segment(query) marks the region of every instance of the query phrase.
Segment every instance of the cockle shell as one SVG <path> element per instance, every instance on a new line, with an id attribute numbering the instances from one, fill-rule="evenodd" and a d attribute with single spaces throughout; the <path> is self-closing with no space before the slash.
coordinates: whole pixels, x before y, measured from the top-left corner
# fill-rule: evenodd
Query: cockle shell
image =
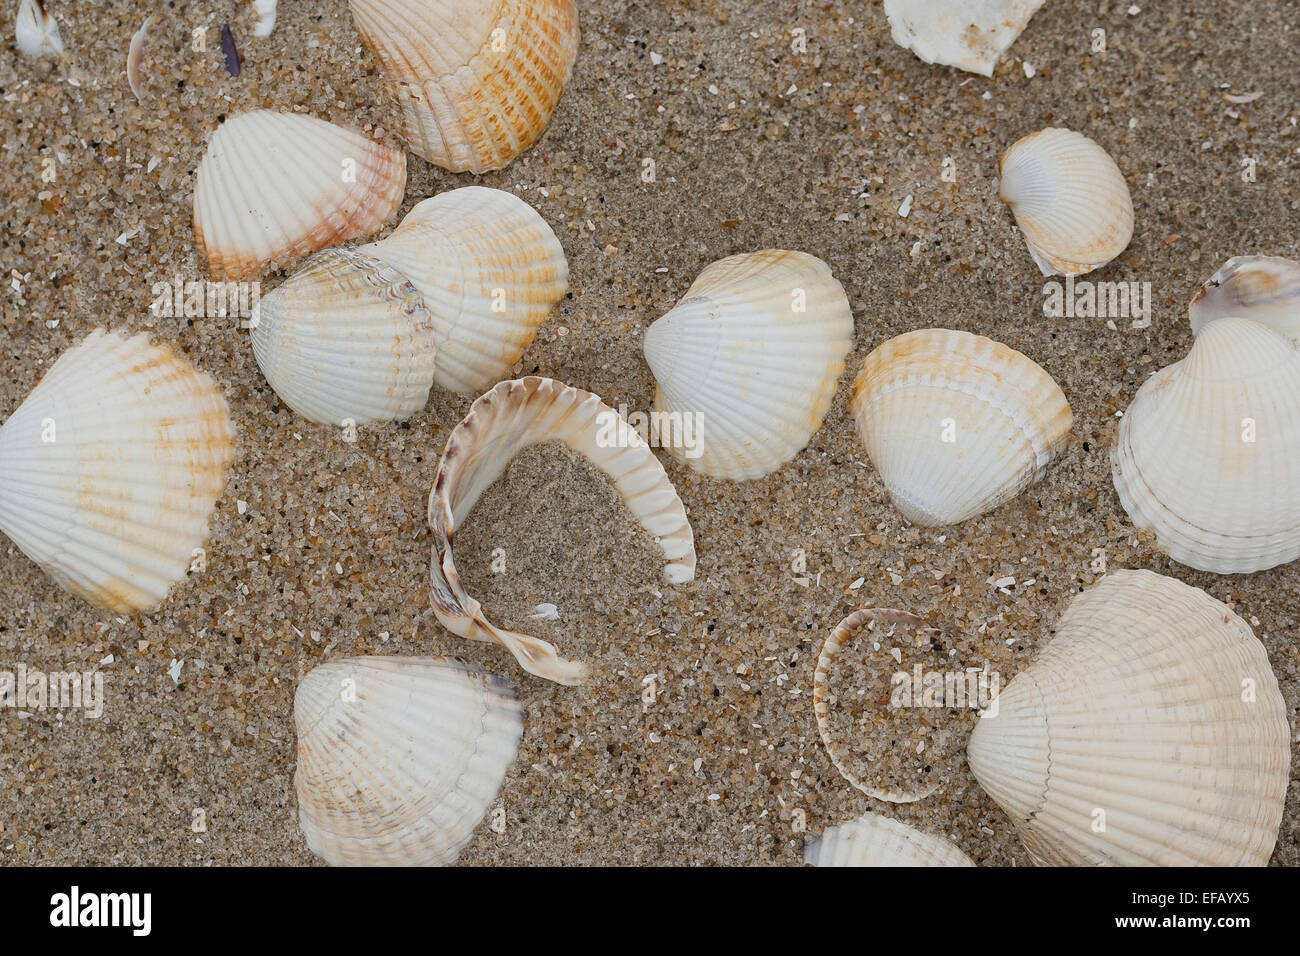
<path id="1" fill-rule="evenodd" d="M 804 862 L 818 867 L 899 867 L 940 866 L 973 867 L 974 863 L 964 852 L 943 838 L 928 834 L 890 818 L 868 812 L 847 823 L 829 828 L 821 836 L 809 839 L 804 846 Z"/>
<path id="2" fill-rule="evenodd" d="M 1143 384 L 1120 422 L 1116 447 L 1111 452 L 1113 481 L 1123 507 L 1138 528 L 1154 531 L 1158 546 L 1173 559 L 1197 569 L 1219 573 L 1245 573 L 1268 568 L 1300 558 L 1300 351 L 1285 335 L 1250 319 L 1224 318 L 1203 326 L 1186 358 L 1155 373 Z"/>
<path id="3" fill-rule="evenodd" d="M 1012 680 L 998 697 L 996 709 L 979 721 L 968 746 L 969 765 L 982 786 L 1011 817 L 1034 860 L 1051 865 L 1265 865 L 1272 853 L 1282 816 L 1288 779 L 1290 736 L 1286 707 L 1263 647 L 1240 616 L 1199 589 L 1148 571 L 1117 571 L 1073 599 L 1050 642 L 1029 669 Z"/>
<path id="4" fill-rule="evenodd" d="M 1020 352 L 981 336 L 947 329 L 927 329 L 910 332 L 885 342 L 866 357 L 855 384 L 853 405 L 858 431 L 898 510 L 912 523 L 930 526 L 955 524 L 994 509 L 1042 477 L 1050 461 L 1066 446 L 1073 418 L 1067 399 L 1049 374 Z"/>
<path id="5" fill-rule="evenodd" d="M 694 430 L 693 441 L 666 441 L 669 453 L 706 475 L 736 479 L 757 478 L 774 471 L 804 448 L 827 414 L 854 335 L 852 311 L 842 287 L 822 260 L 799 251 L 765 250 L 721 259 L 705 268 L 676 307 L 648 327 L 644 342 L 645 357 L 657 381 L 655 411 Z"/>
<path id="6" fill-rule="evenodd" d="M 313 117 L 258 109 L 232 117 L 214 132 L 198 171 L 193 217 L 196 244 L 214 277 L 232 280 L 257 276 L 268 268 L 281 266 L 325 247 L 378 231 L 399 207 L 406 186 L 405 154 L 350 130 Z"/>
<path id="7" fill-rule="evenodd" d="M 483 492 L 498 478 L 512 458 L 525 447 L 555 440 L 584 455 L 611 478 L 632 514 L 656 540 L 666 559 L 665 579 L 673 584 L 693 579 L 696 561 L 692 530 L 681 501 L 657 458 L 636 431 L 596 395 L 546 378 L 530 377 L 501 383 L 475 401 L 466 417 L 450 434 L 430 492 L 428 518 L 434 537 L 431 571 L 431 604 L 442 625 L 461 637 L 499 643 L 509 649 L 528 673 L 564 684 L 579 684 L 587 674 L 586 665 L 561 659 L 553 645 L 537 638 L 499 628 L 487 621 L 478 602 L 465 591 L 453 560 L 452 540 Z"/>
<path id="8" fill-rule="evenodd" d="M 450 171 L 479 173 L 502 168 L 541 137 L 568 81 L 578 47 L 578 12 L 571 0 L 349 0 L 354 22 L 364 42 L 372 50 L 400 110 L 400 134 L 414 153 Z"/>
<path id="9" fill-rule="evenodd" d="M 990 77 L 997 61 L 1023 31 L 1031 18 L 1046 0 L 885 0 L 884 9 L 890 25 L 894 42 L 912 51 L 925 62 L 942 64 Z"/>
<path id="10" fill-rule="evenodd" d="M 63 588 L 97 605 L 123 614 L 154 607 L 164 599 L 171 585 L 183 578 L 206 535 L 208 518 L 224 487 L 232 453 L 232 429 L 226 402 L 211 380 L 169 349 L 151 345 L 146 334 L 129 338 L 99 329 L 61 355 L 34 390 L 0 429 L 0 529 Z"/>
<path id="11" fill-rule="evenodd" d="M 1245 256 L 1232 258 L 1205 283 L 1190 305 L 1190 321 L 1194 334 L 1216 319 L 1233 317 L 1250 319 L 1267 325 L 1294 340 L 1300 341 L 1300 262 L 1279 257 Z"/>
<path id="12" fill-rule="evenodd" d="M 332 865 L 445 865 L 454 862 L 497 794 L 515 756 L 522 731 L 522 711 L 512 690 L 497 678 L 474 673 L 458 661 L 440 658 L 358 657 L 321 664 L 304 677 L 295 695 L 294 712 L 298 743 L 295 783 L 300 825 L 310 849 Z"/>
<path id="13" fill-rule="evenodd" d="M 568 271 L 563 249 L 548 225 L 530 205 L 505 191 L 467 186 L 418 203 L 393 233 L 381 242 L 317 254 L 305 267 L 262 300 L 251 336 L 257 361 L 269 383 L 291 408 L 314 422 L 341 425 L 405 419 L 423 408 L 432 385 L 468 393 L 495 383 L 516 363 L 567 286 Z"/>
<path id="14" fill-rule="evenodd" d="M 1095 142 L 1072 130 L 1049 127 L 1018 140 L 1002 155 L 1000 196 L 1012 209 L 1030 252 L 1043 275 L 1078 275 L 1092 271 L 1111 261 L 1126 248 L 1133 234 L 1134 212 L 1128 187 L 1115 161 Z"/>
<path id="15" fill-rule="evenodd" d="M 567 289 L 568 267 L 563 248 L 545 219 L 523 199 L 503 190 L 472 186 L 446 192 L 417 204 L 388 238 L 362 249 L 390 263 L 412 282 L 429 313 L 437 352 L 434 385 L 465 395 L 479 394 L 503 378 L 535 338 L 539 327 Z"/>

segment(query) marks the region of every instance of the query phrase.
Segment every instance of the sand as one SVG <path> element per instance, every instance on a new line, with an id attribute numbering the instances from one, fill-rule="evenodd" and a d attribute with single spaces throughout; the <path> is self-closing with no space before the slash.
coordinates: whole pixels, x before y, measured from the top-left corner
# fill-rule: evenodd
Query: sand
<path id="1" fill-rule="evenodd" d="M 819 743 L 810 704 L 814 663 L 824 637 L 847 612 L 865 604 L 908 608 L 941 627 L 961 666 L 989 665 L 1008 679 L 1029 665 L 1072 595 L 1098 578 L 1097 562 L 1169 573 L 1233 605 L 1265 644 L 1294 726 L 1300 701 L 1300 573 L 1294 565 L 1228 578 L 1176 566 L 1133 530 L 1112 488 L 1108 455 L 1121 412 L 1150 373 L 1182 357 L 1192 341 L 1185 307 L 1198 286 L 1232 254 L 1300 255 L 1300 80 L 1293 68 L 1300 12 L 1293 1 L 1129 3 L 1055 0 L 1039 13 L 989 79 L 927 64 L 892 43 L 879 5 L 720 0 L 680 3 L 581 2 L 582 43 L 572 80 L 543 140 L 501 173 L 452 176 L 412 156 L 403 214 L 420 198 L 472 182 L 515 191 L 551 222 L 569 257 L 572 287 L 516 370 L 555 377 L 643 411 L 654 395 L 639 338 L 712 260 L 766 246 L 805 250 L 826 260 L 852 301 L 857 340 L 825 425 L 796 459 L 768 478 L 740 485 L 706 478 L 663 456 L 693 521 L 701 564 L 694 584 L 664 586 L 654 551 L 602 478 L 583 462 L 545 448 L 523 455 L 483 500 L 457 542 L 458 565 L 493 621 L 541 635 L 595 668 L 590 685 L 570 690 L 528 677 L 502 648 L 460 640 L 440 628 L 428 607 L 425 502 L 443 444 L 469 400 L 440 392 L 408 423 L 363 428 L 355 444 L 290 412 L 260 376 L 246 334 L 229 319 L 159 319 L 148 312 L 154 282 L 204 278 L 189 222 L 196 165 L 217 118 L 255 107 L 296 108 L 388 138 L 373 57 L 362 51 L 343 0 L 282 2 L 273 36 L 254 40 L 251 3 L 171 3 L 156 9 L 146 48 L 144 105 L 125 86 L 125 50 L 143 15 L 139 3 L 50 0 L 69 54 L 62 64 L 18 58 L 11 37 L 0 54 L 0 163 L 3 169 L 3 273 L 22 277 L 3 295 L 0 416 L 11 412 L 60 353 L 97 326 L 149 331 L 213 375 L 229 400 L 238 434 L 237 462 L 212 520 L 207 570 L 180 583 L 158 611 L 127 618 L 98 610 L 61 591 L 14 546 L 0 544 L 0 666 L 102 671 L 107 697 L 103 714 L 0 711 L 0 861 L 9 864 L 313 864 L 295 821 L 293 696 L 299 677 L 323 659 L 359 654 L 456 655 L 517 685 L 527 712 L 525 736 L 501 792 L 505 833 L 481 826 L 460 859 L 465 864 L 798 864 L 806 836 L 872 808 L 951 839 L 982 865 L 1029 864 L 1010 823 L 961 763 L 932 798 L 896 808 L 868 800 L 839 777 Z M 1039 484 L 991 514 L 941 531 L 909 527 L 892 508 L 846 410 L 852 377 L 866 353 L 890 336 L 933 325 L 987 334 L 1030 355 L 1060 382 L 1077 415 L 1070 447 Z M 1043 316 L 1043 282 L 995 188 L 998 155 L 1018 137 L 1052 123 L 1087 133 L 1113 154 L 1132 190 L 1138 224 L 1130 247 L 1095 278 L 1152 283 L 1152 326 Z M 1293 779 L 1273 863 L 1300 864 L 1300 796 Z M 226 74 L 217 33 L 228 17 L 245 61 L 240 77 Z M 893 734 L 883 709 L 857 743 L 886 748 Z M 895 661 L 874 653 L 860 661 L 884 693 Z M 529 621 L 538 602 L 558 605 L 560 622 Z M 1224 92 L 1265 94 L 1249 106 L 1225 103 Z M 1089 53 L 1092 30 L 1106 30 L 1106 54 Z M 807 587 L 795 582 L 795 550 L 805 552 Z M 206 26 L 206 52 L 191 50 L 191 30 Z M 792 28 L 806 30 L 807 53 L 791 51 Z M 41 182 L 43 157 L 55 157 L 56 183 Z M 496 547 L 506 549 L 507 573 L 489 570 Z M 647 675 L 659 688 L 653 705 L 641 702 Z M 1256 182 L 1241 179 L 1245 156 L 1256 159 Z M 941 180 L 944 158 L 955 160 L 956 183 Z M 655 160 L 655 182 L 641 180 L 643 158 Z"/>

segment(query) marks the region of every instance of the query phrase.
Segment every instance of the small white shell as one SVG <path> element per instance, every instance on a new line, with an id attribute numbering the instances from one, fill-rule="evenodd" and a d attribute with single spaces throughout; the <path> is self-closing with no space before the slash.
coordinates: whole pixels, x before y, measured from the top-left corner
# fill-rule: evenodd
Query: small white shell
<path id="1" fill-rule="evenodd" d="M 57 21 L 45 8 L 44 0 L 21 0 L 15 20 L 15 39 L 19 52 L 26 56 L 37 57 L 53 54 L 59 55 L 65 52 Z"/>
<path id="2" fill-rule="evenodd" d="M 419 292 L 430 317 L 437 352 L 434 385 L 468 396 L 480 393 L 502 379 L 532 342 L 541 324 L 567 290 L 568 268 L 563 248 L 545 219 L 523 199 L 503 190 L 472 186 L 448 191 L 417 204 L 390 236 L 361 250 L 392 264 Z"/>
<path id="3" fill-rule="evenodd" d="M 225 399 L 207 376 L 165 348 L 150 345 L 146 334 L 129 338 L 99 329 L 63 354 L 0 430 L 0 529 L 62 587 L 92 603 L 126 614 L 161 603 L 172 584 L 184 578 L 206 535 L 208 517 L 223 490 L 232 453 L 232 429 Z"/>
<path id="4" fill-rule="evenodd" d="M 1267 325 L 1294 340 L 1300 341 L 1300 262 L 1279 257 L 1245 256 L 1232 258 L 1205 283 L 1190 305 L 1190 323 L 1195 334 L 1215 319 L 1233 317 L 1250 319 Z"/>
<path id="5" fill-rule="evenodd" d="M 1245 573 L 1268 568 L 1300 558 L 1300 350 L 1283 334 L 1249 319 L 1224 318 L 1203 326 L 1186 358 L 1154 374 L 1143 384 L 1120 422 L 1117 444 L 1111 453 L 1113 479 L 1123 507 L 1138 528 L 1154 531 L 1159 547 L 1173 559 L 1197 569 L 1219 573 Z"/>
<path id="6" fill-rule="evenodd" d="M 1261 866 L 1269 861 L 1282 819 L 1291 749 L 1287 710 L 1264 649 L 1240 616 L 1201 590 L 1148 571 L 1115 571 L 1073 600 L 1047 646 L 1028 670 L 1013 679 L 978 723 L 967 748 L 970 765 L 979 783 L 1010 816 L 1035 861 L 1052 865 Z"/>
<path id="7" fill-rule="evenodd" d="M 1129 188 L 1113 159 L 1095 142 L 1072 130 L 1050 127 L 1016 141 L 1002 156 L 1000 196 L 1010 205 L 1032 255 L 1043 275 L 1078 275 L 1097 269 L 1117 257 L 1127 246 L 1133 234 L 1134 214 Z"/>
<path id="8" fill-rule="evenodd" d="M 498 678 L 476 674 L 457 661 L 438 658 L 360 657 L 321 664 L 305 676 L 295 694 L 294 713 L 299 747 L 295 779 L 300 825 L 310 849 L 332 865 L 443 865 L 452 864 L 493 801 L 515 756 L 522 729 L 522 712 L 513 692 Z"/>
<path id="9" fill-rule="evenodd" d="M 805 844 L 804 862 L 818 867 L 901 867 L 940 866 L 973 867 L 974 863 L 966 854 L 945 839 L 925 833 L 895 820 L 872 813 L 866 813 L 850 822 L 829 828 L 819 837 L 810 838 Z"/>
<path id="10" fill-rule="evenodd" d="M 680 439 L 664 443 L 671 454 L 706 475 L 736 479 L 758 478 L 777 469 L 805 447 L 826 416 L 854 336 L 853 316 L 843 289 L 822 260 L 799 251 L 765 250 L 721 259 L 704 269 L 678 305 L 651 325 L 645 334 L 644 353 L 657 382 L 655 409 L 686 430 Z"/>
<path id="11" fill-rule="evenodd" d="M 1046 0 L 900 0 L 885 0 L 884 9 L 890 25 L 894 42 L 912 51 L 925 62 L 942 64 L 990 77 L 997 61 L 1023 31 L 1031 18 Z"/>
<path id="12" fill-rule="evenodd" d="M 400 206 L 406 182 L 405 154 L 355 132 L 309 116 L 258 109 L 230 118 L 213 134 L 199 168 L 194 198 L 194 229 L 198 248 L 214 277 L 234 280 L 254 276 L 331 245 L 378 231 Z"/>
<path id="13" fill-rule="evenodd" d="M 581 682 L 587 674 L 586 665 L 561 659 L 553 645 L 534 637 L 498 628 L 486 619 L 478 602 L 466 593 L 455 566 L 452 548 L 454 536 L 483 492 L 498 478 L 512 458 L 522 449 L 542 442 L 559 441 L 585 456 L 610 477 L 639 524 L 655 538 L 667 561 L 664 578 L 673 584 L 693 579 L 696 561 L 692 530 L 682 503 L 657 458 L 631 426 L 593 394 L 543 377 L 503 382 L 476 400 L 465 418 L 450 435 L 429 496 L 428 518 L 434 537 L 431 571 L 431 604 L 441 624 L 460 637 L 499 643 L 509 649 L 527 672 L 570 686 Z"/>
<path id="14" fill-rule="evenodd" d="M 400 110 L 398 126 L 411 151 L 452 172 L 499 170 L 540 138 L 569 78 L 578 47 L 578 12 L 573 0 L 496 0 L 490 3 L 465 3 L 458 0 L 351 0 L 350 5 L 357 31 L 374 54 Z"/>
<path id="15" fill-rule="evenodd" d="M 866 357 L 854 388 L 853 407 L 859 433 L 898 510 L 912 523 L 931 526 L 955 524 L 996 508 L 1042 477 L 1050 461 L 1066 446 L 1073 418 L 1067 399 L 1047 372 L 1021 353 L 986 338 L 961 331 L 930 328 L 907 333 L 885 342 Z"/>

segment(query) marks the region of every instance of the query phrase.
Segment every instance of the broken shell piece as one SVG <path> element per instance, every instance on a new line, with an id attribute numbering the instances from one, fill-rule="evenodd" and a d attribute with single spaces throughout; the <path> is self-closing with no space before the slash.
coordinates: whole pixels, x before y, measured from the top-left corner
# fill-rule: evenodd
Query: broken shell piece
<path id="1" fill-rule="evenodd" d="M 1078 275 L 1097 269 L 1114 259 L 1126 248 L 1133 234 L 1134 214 L 1130 191 L 1114 160 L 1097 143 L 1069 129 L 1047 128 L 1016 141 L 1001 157 L 1000 196 L 1012 209 L 1029 250 L 1043 275 Z"/>
<path id="2" fill-rule="evenodd" d="M 1190 306 L 1190 323 L 1195 334 L 1215 319 L 1233 317 L 1250 319 L 1270 326 L 1293 340 L 1300 341 L 1300 262 L 1279 257 L 1245 256 L 1232 258 L 1203 285 Z"/>
<path id="3" fill-rule="evenodd" d="M 1047 646 L 1028 670 L 1012 679 L 976 727 L 968 746 L 969 763 L 978 782 L 1011 817 L 1034 861 L 1051 865 L 1261 866 L 1267 864 L 1277 838 L 1288 781 L 1290 737 L 1286 706 L 1262 645 L 1240 617 L 1201 590 L 1146 570 L 1111 572 L 1073 600 Z"/>
<path id="4" fill-rule="evenodd" d="M 861 780 L 848 766 L 850 754 L 831 734 L 829 719 L 829 699 L 828 675 L 831 662 L 845 644 L 854 640 L 862 629 L 871 622 L 906 625 L 921 628 L 930 627 L 925 620 L 907 612 L 885 608 L 870 608 L 854 612 L 839 623 L 824 644 L 815 667 L 813 697 L 814 712 L 819 734 L 832 764 L 851 785 L 870 797 L 893 803 L 908 803 L 920 801 L 934 793 L 940 785 L 936 782 L 914 791 L 876 787 Z"/>
<path id="5" fill-rule="evenodd" d="M 232 453 L 232 428 L 225 400 L 209 378 L 172 351 L 150 344 L 146 335 L 129 338 L 99 329 L 64 353 L 0 430 L 0 529 L 62 587 L 96 605 L 124 613 L 151 608 L 163 601 L 171 585 L 184 578 L 206 535 L 208 517 L 223 490 Z"/>
<path id="6" fill-rule="evenodd" d="M 1283 334 L 1250 319 L 1223 318 L 1202 327 L 1186 357 L 1151 376 L 1140 389 L 1121 420 L 1116 445 L 1111 454 L 1113 481 L 1123 506 L 1137 528 L 1154 531 L 1159 548 L 1182 564 L 1214 573 L 1246 573 L 1273 567 L 1300 558 L 1300 350 Z"/>
<path id="7" fill-rule="evenodd" d="M 804 862 L 818 867 L 895 867 L 940 866 L 973 867 L 974 863 L 967 855 L 947 840 L 923 832 L 895 820 L 869 812 L 849 822 L 829 828 L 821 836 L 809 839 L 805 844 Z"/>
<path id="8" fill-rule="evenodd" d="M 21 0 L 15 22 L 15 39 L 19 51 L 26 56 L 37 57 L 48 55 L 62 55 L 64 48 L 57 21 L 45 8 L 44 0 Z"/>
<path id="9" fill-rule="evenodd" d="M 142 79 L 140 75 L 140 66 L 143 55 L 143 46 L 153 17 L 147 16 L 138 31 L 133 35 L 129 46 L 127 62 L 127 72 L 128 84 L 137 101 L 143 103 L 144 91 Z"/>
<path id="10" fill-rule="evenodd" d="M 258 18 L 253 31 L 253 35 L 259 37 L 268 37 L 272 32 L 276 22 L 278 0 L 253 0 L 254 10 Z"/>
<path id="11" fill-rule="evenodd" d="M 214 132 L 200 165 L 194 199 L 194 229 L 199 253 L 206 256 L 211 275 L 232 280 L 256 276 L 269 267 L 278 267 L 333 244 L 377 232 L 400 206 L 406 182 L 405 154 L 350 130 L 309 116 L 258 109 L 230 118 Z"/>
<path id="12" fill-rule="evenodd" d="M 799 251 L 765 250 L 721 259 L 704 269 L 678 305 L 651 325 L 645 334 L 644 353 L 657 382 L 655 410 L 684 431 L 676 440 L 664 442 L 671 454 L 706 475 L 747 480 L 771 473 L 803 449 L 820 426 L 830 406 L 854 333 L 852 311 L 842 287 L 822 260 Z"/>
<path id="13" fill-rule="evenodd" d="M 304 677 L 294 697 L 294 715 L 298 741 L 295 781 L 300 826 L 310 849 L 333 866 L 427 866 L 453 863 L 492 803 L 515 756 L 522 729 L 522 712 L 513 692 L 498 678 L 475 673 L 457 661 L 439 658 L 359 657 L 321 664 Z"/>
<path id="14" fill-rule="evenodd" d="M 1034 14 L 1046 0 L 885 0 L 884 7 L 894 42 L 913 51 L 922 61 L 952 66 L 970 72 L 991 76 L 997 61 L 1023 31 Z"/>
<path id="15" fill-rule="evenodd" d="M 313 422 L 341 426 L 405 419 L 423 409 L 434 380 L 436 340 L 432 319 L 413 285 L 393 267 L 361 250 L 331 249 L 314 256 L 303 269 L 261 300 L 251 339 L 256 359 L 269 384 L 294 411 Z"/>
<path id="16" fill-rule="evenodd" d="M 561 659 L 553 645 L 534 637 L 498 628 L 486 619 L 478 602 L 466 593 L 454 563 L 452 548 L 454 536 L 483 492 L 498 478 L 512 458 L 522 449 L 542 442 L 559 441 L 585 456 L 611 478 L 633 515 L 657 542 L 668 561 L 664 575 L 671 584 L 692 580 L 696 562 L 692 531 L 682 503 L 657 458 L 631 426 L 593 394 L 543 377 L 502 382 L 475 401 L 465 419 L 450 434 L 430 493 L 428 518 L 434 537 L 431 571 L 431 604 L 442 625 L 461 637 L 499 643 L 509 649 L 528 673 L 564 684 L 579 684 L 587 673 L 586 665 Z"/>
<path id="17" fill-rule="evenodd" d="M 578 14 L 573 0 L 497 0 L 491 3 L 466 4 L 448 0 L 351 0 L 350 6 L 358 32 L 374 55 L 400 110 L 400 133 L 412 152 L 450 171 L 479 173 L 502 168 L 541 137 L 569 78 L 578 46 Z"/>
<path id="18" fill-rule="evenodd" d="M 860 436 L 896 507 L 910 522 L 928 526 L 956 524 L 994 509 L 1042 478 L 1049 463 L 1064 449 L 1074 418 L 1065 396 L 1048 373 L 1023 354 L 988 338 L 961 331 L 925 328 L 890 339 L 867 356 L 855 384 L 852 404 Z"/>
<path id="19" fill-rule="evenodd" d="M 503 378 L 534 339 L 541 324 L 566 291 L 569 270 L 563 249 L 550 226 L 532 206 L 512 193 L 496 189 L 473 186 L 451 190 L 417 204 L 387 239 L 360 249 L 391 264 L 415 286 L 428 310 L 437 351 L 434 385 L 465 395 L 479 394 Z"/>

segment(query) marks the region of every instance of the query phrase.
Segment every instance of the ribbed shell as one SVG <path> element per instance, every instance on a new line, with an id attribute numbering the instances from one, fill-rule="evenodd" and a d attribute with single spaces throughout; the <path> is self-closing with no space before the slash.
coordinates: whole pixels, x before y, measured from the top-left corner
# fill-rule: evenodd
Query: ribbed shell
<path id="1" fill-rule="evenodd" d="M 1097 269 L 1119 255 L 1128 245 L 1134 229 L 1134 211 L 1128 187 L 1114 160 L 1095 142 L 1072 130 L 1050 127 L 1020 139 L 1002 155 L 1000 197 L 1010 205 L 1032 255 L 1043 275 L 1078 275 Z"/>
<path id="2" fill-rule="evenodd" d="M 461 637 L 500 643 L 532 674 L 564 684 L 580 684 L 587 672 L 586 665 L 561 659 L 553 645 L 531 636 L 497 628 L 485 618 L 477 601 L 466 593 L 454 564 L 452 549 L 454 536 L 483 492 L 492 485 L 518 451 L 541 442 L 559 441 L 583 455 L 608 475 L 641 526 L 654 537 L 667 560 L 664 577 L 672 584 L 693 579 L 696 561 L 692 530 L 682 503 L 657 458 L 635 431 L 597 396 L 546 378 L 531 377 L 501 383 L 475 401 L 465 419 L 451 433 L 430 492 L 428 518 L 434 537 L 431 573 L 431 604 L 442 625 Z"/>
<path id="3" fill-rule="evenodd" d="M 853 315 L 843 289 L 822 260 L 799 251 L 765 250 L 723 258 L 704 269 L 678 305 L 651 325 L 645 333 L 644 354 L 657 382 L 655 410 L 695 421 L 697 445 L 681 440 L 666 442 L 668 452 L 705 475 L 736 479 L 758 478 L 778 468 L 805 447 L 827 414 L 854 335 Z"/>
<path id="4" fill-rule="evenodd" d="M 534 339 L 541 324 L 567 290 L 568 268 L 563 248 L 548 224 L 531 205 L 504 190 L 470 186 L 446 192 L 417 204 L 389 237 L 360 250 L 387 261 L 413 283 L 428 311 L 437 351 L 434 385 L 463 394 L 476 395 L 504 378 Z"/>
<path id="5" fill-rule="evenodd" d="M 1300 353 L 1293 342 L 1267 326 L 1245 319 L 1220 319 L 1202 328 L 1186 358 L 1156 373 L 1144 383 L 1121 420 L 1116 445 L 1111 454 L 1113 480 L 1121 502 L 1136 527 L 1154 531 L 1158 546 L 1175 560 L 1198 569 L 1220 573 L 1245 573 L 1268 568 L 1300 558 Z"/>
<path id="6" fill-rule="evenodd" d="M 294 715 L 299 745 L 295 779 L 300 825 L 310 849 L 332 865 L 430 866 L 452 864 L 500 790 L 506 771 L 515 758 L 522 727 L 522 712 L 513 691 L 497 678 L 474 673 L 458 661 L 439 658 L 360 657 L 321 664 L 304 677 L 295 696 Z"/>
<path id="7" fill-rule="evenodd" d="M 827 829 L 821 836 L 809 839 L 804 846 L 804 862 L 818 867 L 906 867 L 939 866 L 974 867 L 974 863 L 965 853 L 946 840 L 923 832 L 895 820 L 872 813 L 866 813 L 850 822 Z"/>
<path id="8" fill-rule="evenodd" d="M 1012 818 L 1035 861 L 1052 865 L 1265 865 L 1272 852 L 1282 816 L 1289 766 L 1289 728 L 1284 703 L 1264 649 L 1240 617 L 1201 590 L 1148 571 L 1115 571 L 1074 599 L 1048 645 L 1029 669 L 1012 680 L 977 726 L 968 745 L 969 764 L 979 782 Z"/>
<path id="9" fill-rule="evenodd" d="M 1216 319 L 1231 317 L 1251 319 L 1266 325 L 1294 340 L 1300 340 L 1300 262 L 1278 257 L 1246 256 L 1232 258 L 1203 286 L 1190 306 L 1190 321 L 1194 334 Z"/>
<path id="10" fill-rule="evenodd" d="M 399 208 L 406 184 L 405 154 L 348 129 L 309 116 L 258 109 L 230 118 L 215 131 L 200 164 L 194 198 L 194 230 L 199 253 L 207 257 L 210 275 L 231 280 L 253 277 L 326 247 L 377 232 Z"/>
<path id="11" fill-rule="evenodd" d="M 414 286 L 392 267 L 361 250 L 327 250 L 312 258 L 303 269 L 261 300 L 257 321 L 250 334 L 255 356 L 268 382 L 290 407 L 311 421 L 338 426 L 408 418 L 424 407 L 433 382 L 437 339 L 432 320 Z"/>
<path id="12" fill-rule="evenodd" d="M 1042 477 L 1050 461 L 1066 447 L 1073 416 L 1065 396 L 1047 372 L 1019 352 L 981 336 L 947 329 L 926 329 L 907 333 L 885 342 L 866 357 L 855 384 L 853 408 L 860 435 L 898 510 L 913 523 L 931 526 L 955 524 L 994 509 Z"/>
<path id="13" fill-rule="evenodd" d="M 358 32 L 375 57 L 399 108 L 401 135 L 414 153 L 451 171 L 480 173 L 501 168 L 539 139 L 555 109 L 571 73 L 578 46 L 578 13 L 572 0 L 349 0 Z"/>
<path id="14" fill-rule="evenodd" d="M 891 27 L 893 40 L 901 46 L 911 50 L 925 62 L 942 64 L 990 77 L 997 61 L 1016 39 L 1045 0 L 891 0 L 885 0 L 884 9 Z"/>
<path id="15" fill-rule="evenodd" d="M 164 599 L 171 585 L 185 577 L 195 550 L 203 546 L 209 516 L 224 487 L 232 453 L 232 427 L 224 398 L 208 377 L 168 349 L 151 345 L 145 334 L 129 338 L 99 329 L 64 353 L 0 430 L 0 529 L 63 588 L 95 604 L 123 614 L 154 607 Z"/>

